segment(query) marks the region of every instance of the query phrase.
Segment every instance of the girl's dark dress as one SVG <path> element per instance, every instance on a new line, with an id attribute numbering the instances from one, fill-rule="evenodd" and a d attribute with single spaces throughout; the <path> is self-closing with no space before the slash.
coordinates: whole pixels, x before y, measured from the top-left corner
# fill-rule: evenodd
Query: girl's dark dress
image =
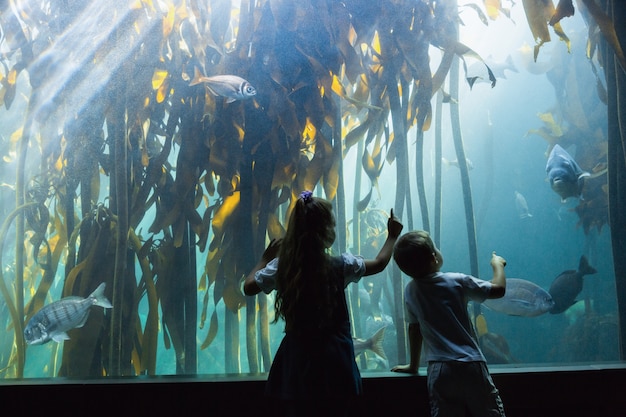
<path id="1" fill-rule="evenodd" d="M 320 327 L 320 318 L 315 308 L 303 308 L 298 312 L 300 325 L 297 329 L 286 332 L 273 361 L 266 387 L 266 394 L 284 401 L 331 400 L 344 400 L 360 394 L 362 390 L 361 376 L 356 364 L 347 306 L 344 291 L 346 284 L 350 282 L 358 282 L 365 270 L 362 258 L 347 254 L 332 258 L 332 269 L 334 278 L 338 280 L 337 302 L 331 321 Z M 272 274 L 272 268 L 277 265 L 269 263 L 266 273 Z M 261 288 L 268 292 L 268 279 Z M 260 284 L 258 275 L 256 281 Z"/>

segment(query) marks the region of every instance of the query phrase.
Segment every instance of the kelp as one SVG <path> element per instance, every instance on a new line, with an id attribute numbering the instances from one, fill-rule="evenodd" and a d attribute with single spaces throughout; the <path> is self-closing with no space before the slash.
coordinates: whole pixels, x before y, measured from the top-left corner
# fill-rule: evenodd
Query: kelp
<path id="1" fill-rule="evenodd" d="M 552 27 L 559 38 L 566 43 L 568 51 L 570 50 L 570 41 L 561 26 L 559 22 L 561 18 L 560 14 L 567 8 L 561 6 L 558 15 L 552 0 L 522 0 L 527 20 L 533 36 L 536 42 L 534 49 L 534 61 L 536 62 L 541 46 L 546 42 L 550 42 L 551 38 L 548 26 L 548 22 Z"/>
<path id="2" fill-rule="evenodd" d="M 442 87 L 455 60 L 484 62 L 480 56 L 455 38 L 459 12 L 457 2 L 393 1 L 242 1 L 237 9 L 228 1 L 136 1 L 112 5 L 84 2 L 68 7 L 64 1 L 50 0 L 24 10 L 2 9 L 0 20 L 8 52 L 2 56 L 0 98 L 8 112 L 21 99 L 20 82 L 27 71 L 31 90 L 17 155 L 16 208 L 27 203 L 27 152 L 41 152 L 40 176 L 50 191 L 26 217 L 16 213 L 16 301 L 17 375 L 23 373 L 22 321 L 40 307 L 56 282 L 63 281 L 63 295 L 85 294 L 99 282 L 107 282 L 114 309 L 95 312 L 83 329 L 65 343 L 60 375 L 85 376 L 155 374 L 159 345 L 175 351 L 176 373 L 196 373 L 199 335 L 200 350 L 210 348 L 224 331 L 224 372 L 240 372 L 239 329 L 244 308 L 248 362 L 252 371 L 268 370 L 271 362 L 267 296 L 245 299 L 239 285 L 270 239 L 282 236 L 297 195 L 306 188 L 333 201 L 339 226 L 354 222 L 352 242 L 348 243 L 347 230 L 339 230 L 335 252 L 358 248 L 357 230 L 362 215 L 373 209 L 379 176 L 396 162 L 395 212 L 413 214 L 408 159 L 408 131 L 415 127 L 417 159 L 432 118 L 431 99 Z M 247 79 L 259 91 L 253 99 L 229 103 L 207 92 L 203 85 L 189 85 L 196 69 L 206 75 L 231 74 Z M 23 234 L 29 229 L 45 276 L 25 309 Z M 367 175 L 370 191 L 361 197 L 359 187 L 348 197 L 343 185 L 343 160 L 350 151 L 358 152 L 358 174 Z M 393 269 L 393 292 L 383 292 L 396 307 L 393 319 L 399 329 L 403 317 L 399 271 Z M 422 222 L 430 224 L 422 173 L 417 166 Z M 440 48 L 443 57 L 437 70 L 430 72 L 429 47 Z M 497 2 L 486 2 L 488 18 L 507 11 Z M 405 360 L 405 334 L 398 330 L 398 361 Z M 64 276 L 56 274 L 66 242 L 67 248 Z M 147 318 L 139 314 L 145 298 L 148 305 Z M 346 214 L 346 200 L 352 198 L 354 210 Z M 198 290 L 204 303 L 197 312 Z M 541 28 L 553 17 L 540 17 Z M 487 66 L 492 85 L 496 78 Z M 196 264 L 203 265 L 199 280 Z M 29 149 L 36 138 L 40 146 Z"/>
<path id="3" fill-rule="evenodd" d="M 16 356 L 15 363 L 15 376 L 19 378 L 23 376 L 25 352 L 25 342 L 23 336 L 23 324 L 21 318 L 22 313 L 19 309 L 19 305 L 17 300 L 21 294 L 16 294 L 13 296 L 7 287 L 4 279 L 2 269 L 0 269 L 0 289 L 11 316 L 15 333 Z M 10 213 L 4 221 L 0 230 L 0 261 L 2 260 L 3 248 L 8 229 L 14 219 L 21 214 L 24 210 L 36 205 L 38 203 L 32 202 L 18 207 Z"/>

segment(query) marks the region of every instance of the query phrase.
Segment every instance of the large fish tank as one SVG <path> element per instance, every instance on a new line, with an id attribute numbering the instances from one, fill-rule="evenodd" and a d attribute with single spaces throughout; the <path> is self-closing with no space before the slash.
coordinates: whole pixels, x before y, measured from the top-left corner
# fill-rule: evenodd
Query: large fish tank
<path id="1" fill-rule="evenodd" d="M 620 362 L 626 349 L 620 338 L 625 323 L 624 165 L 623 138 L 617 124 L 617 77 L 623 75 L 624 60 L 606 2 L 596 8 L 588 1 L 575 1 L 572 16 L 565 2 L 501 1 L 321 1 L 133 0 L 112 2 L 5 1 L 0 12 L 0 257 L 0 379 L 8 380 L 194 375 L 246 375 L 267 373 L 283 333 L 283 323 L 273 324 L 273 294 L 244 297 L 240 285 L 270 240 L 282 236 L 294 201 L 303 189 L 333 202 L 338 236 L 332 251 L 374 256 L 386 237 L 386 220 L 392 207 L 407 230 L 427 229 L 444 254 L 445 268 L 491 280 L 490 255 L 494 251 L 507 259 L 506 276 L 531 283 L 552 297 L 570 298 L 565 311 L 534 310 L 526 315 L 470 303 L 470 314 L 491 368 L 553 367 Z M 408 359 L 402 292 L 407 279 L 391 262 L 385 271 L 346 288 L 361 373 L 384 372 Z M 68 330 L 69 340 L 27 345 L 23 329 L 40 309 L 69 296 L 87 298 L 102 282 L 112 309 L 93 305 L 85 325 Z M 585 173 L 581 194 L 562 199 L 552 188 L 545 167 L 553 146 L 562 146 Z M 206 82 L 192 83 L 197 70 L 203 77 L 226 75 L 235 93 L 245 79 L 257 94 L 232 100 Z M 597 272 L 576 276 L 583 256 Z M 537 302 L 527 294 L 508 303 Z M 558 277 L 567 284 L 549 291 Z M 564 296 L 581 279 L 582 288 Z"/>

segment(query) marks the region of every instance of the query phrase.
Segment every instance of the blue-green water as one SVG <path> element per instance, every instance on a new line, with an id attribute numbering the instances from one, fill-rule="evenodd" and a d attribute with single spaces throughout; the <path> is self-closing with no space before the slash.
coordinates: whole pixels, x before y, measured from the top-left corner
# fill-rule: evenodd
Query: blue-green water
<path id="1" fill-rule="evenodd" d="M 381 129 L 349 146 L 343 141 L 376 110 L 362 104 L 390 110 L 390 95 L 374 87 L 383 81 L 375 65 L 392 66 L 386 54 L 385 19 L 368 14 L 364 4 L 326 2 L 328 13 L 310 14 L 309 2 L 296 2 L 295 13 L 281 2 L 261 2 L 246 10 L 231 2 L 198 2 L 197 7 L 173 0 L 158 2 L 131 2 L 117 15 L 87 1 L 68 12 L 52 1 L 47 9 L 33 3 L 20 12 L 7 7 L 0 12 L 2 64 L 0 216 L 7 226 L 1 241 L 4 292 L 0 298 L 0 372 L 1 378 L 195 373 L 202 374 L 265 372 L 282 336 L 282 323 L 265 325 L 237 287 L 280 222 L 284 226 L 291 195 L 312 184 L 315 194 L 335 200 L 339 227 L 344 229 L 345 246 L 333 248 L 371 255 L 365 230 L 356 240 L 356 227 L 373 214 L 371 234 L 384 232 L 384 215 L 393 207 L 407 227 L 435 230 L 436 155 L 436 94 L 432 93 L 432 122 L 423 135 L 423 172 L 416 172 L 416 119 L 406 127 L 406 148 L 399 148 L 398 116 L 389 111 Z M 556 35 L 539 50 L 538 63 L 531 63 L 533 41 L 521 4 L 515 4 L 509 18 L 502 15 L 485 26 L 469 8 L 461 8 L 460 41 L 472 48 L 494 69 L 510 55 L 518 72 L 507 70 L 494 87 L 479 80 L 470 89 L 461 66 L 458 96 L 442 106 L 442 158 L 456 160 L 450 108 L 458 105 L 475 222 L 475 255 L 471 249 L 460 168 L 445 162 L 441 168 L 441 234 L 437 237 L 447 270 L 468 272 L 490 280 L 489 258 L 493 250 L 507 259 L 506 276 L 528 280 L 547 290 L 561 271 L 576 269 L 583 254 L 598 272 L 585 277 L 579 301 L 563 313 L 516 318 L 481 307 L 489 332 L 507 341 L 509 366 L 561 364 L 618 360 L 618 320 L 610 234 L 602 198 L 606 175 L 586 184 L 587 200 L 572 198 L 563 203 L 547 182 L 545 167 L 550 144 L 535 131 L 558 126 L 565 134 L 552 133 L 589 172 L 606 160 L 606 107 L 598 95 L 592 65 L 603 75 L 597 60 L 585 57 L 587 29 L 580 13 L 561 22 L 572 42 L 570 54 Z M 385 360 L 369 352 L 357 359 L 362 371 L 387 370 L 406 359 L 401 295 L 393 292 L 407 281 L 391 263 L 386 271 L 347 290 L 353 313 L 354 337 L 365 339 L 385 325 Z M 31 299 L 45 305 L 69 295 L 85 296 L 104 280 L 116 314 L 95 307 L 85 327 L 70 331 L 70 342 L 25 346 L 19 331 L 35 311 L 29 310 Z M 257 96 L 229 103 L 200 87 L 188 87 L 194 65 L 210 75 L 236 73 L 255 85 Z M 363 148 L 372 155 L 381 150 L 380 168 L 367 209 L 355 216 L 354 202 L 364 198 L 373 186 L 362 165 Z M 129 236 L 137 235 L 139 248 L 128 240 L 125 255 L 117 253 L 122 201 L 127 201 Z M 345 57 L 347 44 L 354 48 L 367 87 L 361 87 L 334 53 Z M 50 217 L 42 235 L 22 203 L 44 204 Z M 416 177 L 423 179 L 430 224 L 423 223 Z M 399 81 L 416 74 L 410 59 L 396 62 Z M 515 203 L 515 191 L 525 196 L 532 217 L 520 218 Z M 399 174 L 409 179 L 402 199 L 412 204 L 394 208 L 400 191 Z M 440 49 L 427 47 L 432 73 L 442 59 Z M 418 84 L 404 84 L 399 92 L 403 106 Z M 400 153 L 407 155 L 406 173 L 397 174 Z M 349 102 L 332 82 L 331 72 L 349 93 Z M 398 2 L 415 13 L 424 2 Z M 254 33 L 243 46 L 234 41 L 248 30 Z M 334 34 L 337 48 L 327 48 L 326 31 Z M 273 297 L 268 296 L 266 312 L 273 319 Z M 344 158 L 330 157 L 338 142 Z M 579 214 L 574 209 L 588 202 L 590 211 Z M 555 125 L 543 122 L 540 115 L 554 116 Z M 330 167 L 342 163 L 340 180 Z M 312 162 L 314 155 L 323 160 L 323 171 Z M 402 36 L 400 19 L 393 36 Z M 474 254 L 479 270 L 471 271 Z M 125 271 L 115 272 L 124 258 Z M 596 220 L 588 229 L 581 221 Z"/>

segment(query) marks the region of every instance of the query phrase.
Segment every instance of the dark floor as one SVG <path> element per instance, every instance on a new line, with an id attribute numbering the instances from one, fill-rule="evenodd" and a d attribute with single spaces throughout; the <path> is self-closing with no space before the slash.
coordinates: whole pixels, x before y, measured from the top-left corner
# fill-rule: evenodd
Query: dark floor
<path id="1" fill-rule="evenodd" d="M 56 381 L 52 383 L 36 380 L 12 381 L 0 381 L 0 397 L 5 411 L 16 410 L 3 415 L 116 416 L 214 416 L 255 417 L 272 415 L 267 399 L 263 398 L 264 375 L 250 375 L 243 377 L 165 377 L 106 380 L 102 382 Z M 626 417 L 626 364 L 579 367 L 493 370 L 493 378 L 500 391 L 508 417 Z M 364 374 L 363 382 L 365 394 L 354 410 L 357 417 L 429 416 L 425 381 L 425 377 L 386 373 Z"/>

